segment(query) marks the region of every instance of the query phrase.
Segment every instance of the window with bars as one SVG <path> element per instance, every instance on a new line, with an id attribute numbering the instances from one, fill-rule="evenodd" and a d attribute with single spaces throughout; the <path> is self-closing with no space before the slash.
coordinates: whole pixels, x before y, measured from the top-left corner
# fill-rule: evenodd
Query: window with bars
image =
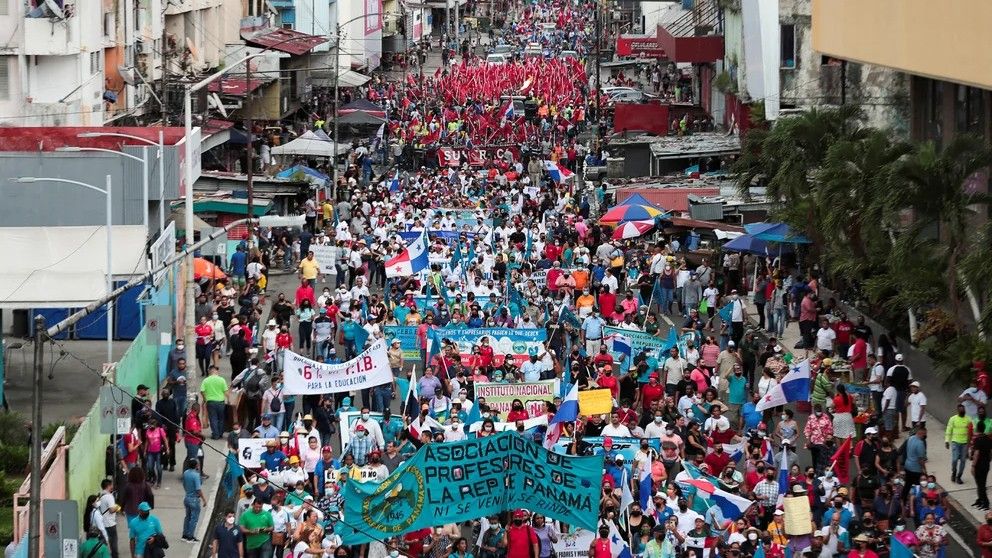
<path id="1" fill-rule="evenodd" d="M 11 96 L 11 69 L 10 71 L 11 65 L 10 63 L 13 57 L 0 55 L 0 100 L 10 100 Z M 1 5 L 6 0 L 0 0 Z"/>

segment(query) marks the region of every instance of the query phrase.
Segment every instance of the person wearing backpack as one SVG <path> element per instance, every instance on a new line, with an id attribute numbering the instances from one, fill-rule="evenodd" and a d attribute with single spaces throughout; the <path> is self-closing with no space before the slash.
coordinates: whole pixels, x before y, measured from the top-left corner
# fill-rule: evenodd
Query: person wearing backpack
<path id="1" fill-rule="evenodd" d="M 256 357 L 251 359 L 249 366 L 233 380 L 232 386 L 243 388 L 245 416 L 243 423 L 247 430 L 253 430 L 258 424 L 262 411 L 261 406 L 263 394 L 269 387 L 271 382 L 265 370 L 259 366 L 259 361 Z"/>
<path id="2" fill-rule="evenodd" d="M 512 515 L 512 524 L 506 529 L 506 558 L 539 558 L 540 554 L 539 539 L 535 530 L 529 525 L 525 524 L 526 512 L 521 509 L 516 509 Z"/>
<path id="3" fill-rule="evenodd" d="M 283 388 L 282 377 L 277 375 L 268 389 L 264 392 L 261 403 L 261 408 L 263 412 L 268 413 L 272 416 L 273 426 L 280 431 L 284 430 L 285 416 L 285 409 L 283 401 Z"/>

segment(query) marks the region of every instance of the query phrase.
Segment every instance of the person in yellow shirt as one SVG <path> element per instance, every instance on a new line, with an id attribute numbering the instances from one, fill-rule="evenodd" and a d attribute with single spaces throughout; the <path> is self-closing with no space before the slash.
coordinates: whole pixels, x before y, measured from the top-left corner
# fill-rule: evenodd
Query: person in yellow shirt
<path id="1" fill-rule="evenodd" d="M 309 283 L 312 288 L 315 288 L 316 281 L 320 276 L 320 264 L 315 258 L 313 251 L 309 251 L 306 257 L 300 261 L 298 268 L 301 278 Z"/>
<path id="2" fill-rule="evenodd" d="M 323 227 L 330 227 L 333 223 L 333 206 L 329 200 L 330 199 L 325 199 L 322 206 Z"/>

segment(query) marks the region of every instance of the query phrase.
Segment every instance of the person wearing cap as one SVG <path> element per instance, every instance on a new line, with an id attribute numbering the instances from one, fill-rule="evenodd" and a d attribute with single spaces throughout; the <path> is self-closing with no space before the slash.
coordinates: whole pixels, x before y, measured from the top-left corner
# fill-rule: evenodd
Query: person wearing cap
<path id="1" fill-rule="evenodd" d="M 895 409 L 898 412 L 901 424 L 900 425 L 902 431 L 909 431 L 909 424 L 905 402 L 913 377 L 911 369 L 904 362 L 904 358 L 901 353 L 897 353 L 894 358 L 896 363 L 886 371 L 886 378 L 890 381 L 896 392 Z"/>
<path id="2" fill-rule="evenodd" d="M 273 418 L 271 413 L 265 412 L 261 418 L 261 424 L 253 430 L 259 437 L 268 439 L 269 438 L 279 438 L 280 431 L 272 423 Z"/>
<path id="3" fill-rule="evenodd" d="M 374 450 L 378 448 L 374 439 L 368 436 L 368 432 L 363 424 L 356 424 L 349 442 L 342 452 L 342 456 L 344 457 L 349 455 L 353 457 L 356 465 L 363 466 L 366 462 L 370 453 Z"/>
<path id="4" fill-rule="evenodd" d="M 279 471 L 282 467 L 287 457 L 279 448 L 279 442 L 274 439 L 269 439 L 266 443 L 266 450 L 259 454 L 259 459 L 264 468 L 269 471 Z"/>
<path id="5" fill-rule="evenodd" d="M 147 502 L 141 502 L 137 507 L 138 514 L 136 518 L 131 519 L 128 525 L 129 533 L 131 557 L 145 556 L 146 546 L 150 544 L 155 544 L 156 536 L 164 534 L 160 521 L 157 517 L 151 514 L 152 506 Z"/>
<path id="6" fill-rule="evenodd" d="M 538 535 L 530 525 L 525 525 L 527 513 L 521 509 L 513 510 L 512 517 L 512 524 L 507 528 L 504 539 L 506 551 L 505 558 L 534 558 L 540 556 L 540 545 Z"/>
<path id="7" fill-rule="evenodd" d="M 353 438 L 360 424 L 366 432 L 368 437 L 374 442 L 376 448 L 383 448 L 385 445 L 381 426 L 378 420 L 372 418 L 368 407 L 363 406 L 358 420 L 352 425 L 350 429 Z"/>

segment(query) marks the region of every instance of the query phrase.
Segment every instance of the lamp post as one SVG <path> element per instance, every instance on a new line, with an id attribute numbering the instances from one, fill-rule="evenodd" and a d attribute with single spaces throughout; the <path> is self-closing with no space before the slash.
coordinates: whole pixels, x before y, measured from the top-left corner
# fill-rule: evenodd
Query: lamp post
<path id="1" fill-rule="evenodd" d="M 164 182 L 165 178 L 164 163 L 164 130 L 159 130 L 157 143 L 149 139 L 133 135 L 115 132 L 88 132 L 77 134 L 77 138 L 117 137 L 129 139 L 157 147 L 157 157 L 159 161 L 159 234 L 163 233 L 165 226 L 165 205 Z M 144 196 L 145 204 L 144 210 L 146 229 L 148 224 L 147 211 L 149 189 L 146 183 Z M 146 181 L 148 179 L 147 156 L 145 160 Z"/>
<path id="2" fill-rule="evenodd" d="M 40 521 L 41 517 L 41 434 L 42 428 L 41 405 L 41 386 L 42 380 L 41 367 L 36 363 L 34 374 L 32 405 L 32 439 L 29 526 L 29 556 L 39 556 L 41 547 Z M 106 200 L 106 287 L 108 296 L 113 292 L 112 243 L 112 200 L 111 175 L 106 175 L 105 189 L 90 184 L 70 179 L 47 177 L 25 177 L 11 178 L 12 182 L 25 183 L 51 182 L 75 185 L 103 194 Z M 107 302 L 107 363 L 111 363 L 113 358 L 112 344 L 113 336 L 113 300 Z M 36 339 L 35 353 L 39 360 L 44 351 L 40 349 L 43 337 L 39 335 Z M 44 320 L 36 320 L 36 325 L 44 324 Z"/>
<path id="3" fill-rule="evenodd" d="M 141 163 L 143 167 L 143 223 L 146 234 L 146 240 L 150 235 L 148 231 L 149 225 L 148 197 L 149 193 L 148 152 L 147 146 L 142 146 L 142 158 L 120 151 L 109 149 L 90 147 L 67 146 L 55 149 L 60 152 L 96 152 L 107 153 L 121 156 Z"/>

